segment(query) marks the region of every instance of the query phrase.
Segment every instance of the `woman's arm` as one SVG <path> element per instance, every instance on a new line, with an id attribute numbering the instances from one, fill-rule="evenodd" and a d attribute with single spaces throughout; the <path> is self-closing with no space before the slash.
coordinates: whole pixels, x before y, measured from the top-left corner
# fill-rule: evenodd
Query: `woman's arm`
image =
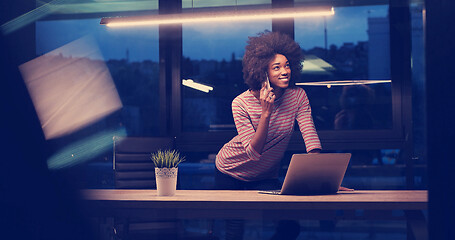
<path id="1" fill-rule="evenodd" d="M 273 88 L 268 88 L 268 89 L 264 86 L 260 91 L 259 98 L 262 107 L 262 111 L 260 119 L 258 125 L 257 129 L 252 138 L 250 144 L 255 151 L 261 154 L 263 150 L 266 140 L 269 128 L 270 118 L 271 114 L 272 114 L 275 97 L 276 97 L 273 92 Z"/>
<path id="2" fill-rule="evenodd" d="M 238 138 L 241 142 L 249 158 L 253 160 L 259 160 L 265 145 L 269 128 L 270 117 L 273 109 L 273 101 L 275 100 L 275 96 L 271 92 L 272 88 L 268 91 L 263 88 L 259 91 L 252 93 L 257 101 L 258 98 L 261 102 L 261 116 L 248 112 L 247 107 L 247 101 L 252 101 L 247 99 L 246 95 L 239 96 L 232 102 L 232 109 L 234 120 L 238 134 Z M 252 123 L 258 120 L 257 118 L 259 118 L 258 126 L 254 127 Z M 256 119 L 252 119 L 252 116 L 257 116 Z"/>
<path id="3" fill-rule="evenodd" d="M 303 137 L 305 144 L 308 153 L 315 151 L 320 151 L 322 148 L 318 135 L 315 128 L 311 113 L 311 108 L 306 94 L 303 89 L 298 89 L 298 103 L 299 105 L 296 119 Z"/>

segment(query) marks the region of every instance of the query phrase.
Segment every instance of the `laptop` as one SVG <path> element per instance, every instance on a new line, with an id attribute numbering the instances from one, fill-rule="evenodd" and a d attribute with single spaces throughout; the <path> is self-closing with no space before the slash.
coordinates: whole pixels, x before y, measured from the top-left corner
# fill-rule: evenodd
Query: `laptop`
<path id="1" fill-rule="evenodd" d="M 351 157 L 351 153 L 315 153 L 313 154 L 294 154 L 291 159 L 281 190 L 263 191 L 259 191 L 259 193 L 286 195 L 315 195 L 336 194 L 341 184 Z"/>

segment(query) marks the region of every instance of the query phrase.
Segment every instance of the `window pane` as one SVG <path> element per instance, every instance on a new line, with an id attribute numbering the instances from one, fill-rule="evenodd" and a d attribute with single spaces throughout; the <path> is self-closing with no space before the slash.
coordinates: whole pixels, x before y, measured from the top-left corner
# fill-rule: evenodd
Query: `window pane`
<path id="1" fill-rule="evenodd" d="M 116 13 L 116 16 L 120 11 L 123 14 L 130 12 L 138 11 L 151 10 L 158 10 L 158 0 L 125 0 L 121 1 L 115 0 L 86 0 L 70 1 L 36 0 L 37 7 L 42 7 L 46 4 L 51 3 L 52 7 L 44 7 L 42 13 L 47 9 L 51 10 L 47 14 L 53 15 L 76 14 L 89 14 L 94 13 L 98 14 L 103 13 Z"/>
<path id="2" fill-rule="evenodd" d="M 107 66 L 115 84 L 123 105 L 122 109 L 90 126 L 90 130 L 84 130 L 88 134 L 110 128 L 124 128 L 129 136 L 153 136 L 159 134 L 159 124 L 158 109 L 159 105 L 158 78 L 159 74 L 158 57 L 158 27 L 119 29 L 108 28 L 99 24 L 99 19 L 79 19 L 74 20 L 40 21 L 36 23 L 36 47 L 37 55 L 41 55 L 83 37 L 88 36 L 93 39 L 100 51 L 103 59 Z"/>
<path id="3" fill-rule="evenodd" d="M 212 131 L 230 129 L 235 129 L 231 108 L 231 102 L 238 95 L 248 89 L 247 85 L 243 82 L 242 65 L 241 59 L 243 56 L 248 36 L 252 36 L 267 29 L 271 29 L 271 21 L 252 22 L 243 23 L 241 22 L 212 24 L 184 24 L 183 29 L 183 49 L 182 72 L 182 79 L 191 79 L 194 81 L 214 88 L 207 93 L 184 85 L 182 87 L 182 127 L 183 131 Z"/>
<path id="4" fill-rule="evenodd" d="M 344 7 L 335 8 L 335 15 L 330 17 L 295 19 L 295 39 L 302 47 L 305 57 L 303 73 L 299 83 L 307 92 L 311 103 L 315 124 L 318 130 L 349 129 L 392 129 L 392 105 L 390 75 L 390 56 L 388 6 L 383 4 L 376 6 Z M 372 84 L 371 80 L 380 80 L 379 83 Z"/>
<path id="5" fill-rule="evenodd" d="M 414 157 L 417 164 L 426 164 L 426 132 L 425 128 L 426 124 L 426 113 L 425 109 L 426 95 L 425 86 L 426 82 L 425 73 L 425 54 L 423 25 L 424 21 L 423 14 L 423 3 L 411 4 L 410 9 L 411 13 L 412 55 L 412 91 L 413 96 L 412 100 L 413 126 Z"/>

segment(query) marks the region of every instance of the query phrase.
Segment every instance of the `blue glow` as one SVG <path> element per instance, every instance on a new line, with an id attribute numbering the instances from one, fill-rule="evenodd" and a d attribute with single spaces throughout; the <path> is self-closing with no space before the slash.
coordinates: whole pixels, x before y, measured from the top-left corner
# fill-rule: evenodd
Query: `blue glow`
<path id="1" fill-rule="evenodd" d="M 115 130 L 104 131 L 88 138 L 81 140 L 70 145 L 64 148 L 49 158 L 47 161 L 48 168 L 51 170 L 55 170 L 69 167 L 77 165 L 87 161 L 100 154 L 112 148 L 113 144 L 113 136 L 126 136 L 126 130 L 123 128 Z"/>

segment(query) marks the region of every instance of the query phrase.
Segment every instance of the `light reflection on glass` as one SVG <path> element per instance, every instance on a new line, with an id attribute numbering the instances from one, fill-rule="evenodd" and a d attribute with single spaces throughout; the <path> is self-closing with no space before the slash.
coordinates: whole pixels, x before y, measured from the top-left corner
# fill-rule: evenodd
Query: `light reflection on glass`
<path id="1" fill-rule="evenodd" d="M 120 128 L 120 129 L 102 132 L 78 141 L 73 143 L 62 149 L 49 158 L 47 161 L 48 168 L 51 170 L 55 170 L 59 169 L 66 168 L 80 164 L 92 159 L 98 155 L 102 153 L 107 151 L 112 148 L 113 140 L 113 136 L 126 136 L 126 131 L 124 128 Z"/>
<path id="2" fill-rule="evenodd" d="M 121 108 L 122 104 L 110 74 L 94 42 L 89 38 L 82 38 L 19 66 L 20 70 L 29 92 L 41 123 L 46 139 L 50 139 L 69 134 L 86 126 Z"/>

